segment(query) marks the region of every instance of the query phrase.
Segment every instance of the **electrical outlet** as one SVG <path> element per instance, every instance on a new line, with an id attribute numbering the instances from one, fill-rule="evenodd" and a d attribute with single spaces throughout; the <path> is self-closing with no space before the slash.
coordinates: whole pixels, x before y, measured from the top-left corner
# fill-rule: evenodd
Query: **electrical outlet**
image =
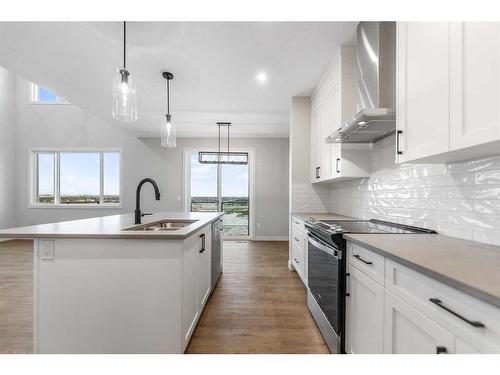
<path id="1" fill-rule="evenodd" d="M 179 203 L 182 199 L 182 198 L 179 194 L 179 196 L 177 196 L 177 200 Z"/>
<path id="2" fill-rule="evenodd" d="M 260 229 L 261 225 L 259 221 L 257 224 L 257 229 Z"/>
<path id="3" fill-rule="evenodd" d="M 39 240 L 39 256 L 40 260 L 54 260 L 55 256 L 55 244 L 53 240 Z"/>

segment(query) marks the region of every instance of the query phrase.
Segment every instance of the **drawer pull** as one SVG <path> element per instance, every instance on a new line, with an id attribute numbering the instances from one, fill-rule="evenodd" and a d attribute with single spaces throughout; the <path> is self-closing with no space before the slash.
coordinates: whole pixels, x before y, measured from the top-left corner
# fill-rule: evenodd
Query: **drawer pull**
<path id="1" fill-rule="evenodd" d="M 294 221 L 295 224 L 300 225 L 300 222 L 296 221 Z"/>
<path id="2" fill-rule="evenodd" d="M 437 346 L 436 349 L 436 354 L 446 354 L 447 352 L 447 348 L 443 346 Z"/>
<path id="3" fill-rule="evenodd" d="M 367 261 L 361 258 L 360 255 L 356 254 L 354 255 L 353 256 L 353 257 L 368 265 L 372 265 L 373 263 L 374 262 L 368 261 Z"/>
<path id="4" fill-rule="evenodd" d="M 457 313 L 447 307 L 443 305 L 441 300 L 436 298 L 430 298 L 429 301 L 453 315 L 471 325 L 475 327 L 484 327 L 486 326 L 482 323 L 478 321 L 473 321 L 469 320 Z"/>

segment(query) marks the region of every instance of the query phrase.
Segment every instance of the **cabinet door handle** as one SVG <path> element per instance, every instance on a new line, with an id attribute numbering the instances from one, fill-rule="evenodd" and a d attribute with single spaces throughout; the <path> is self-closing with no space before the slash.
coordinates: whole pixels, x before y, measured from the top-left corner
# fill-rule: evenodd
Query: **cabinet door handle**
<path id="1" fill-rule="evenodd" d="M 446 354 L 447 352 L 447 348 L 443 346 L 437 346 L 436 349 L 436 354 Z"/>
<path id="2" fill-rule="evenodd" d="M 300 240 L 298 238 L 294 237 L 294 240 L 298 242 L 300 242 Z"/>
<path id="3" fill-rule="evenodd" d="M 484 327 L 486 326 L 482 323 L 478 321 L 471 321 L 464 317 L 447 307 L 443 305 L 441 300 L 436 298 L 429 298 L 429 301 L 446 311 L 460 319 L 473 326 L 479 328 Z"/>
<path id="4" fill-rule="evenodd" d="M 320 177 L 320 167 L 316 167 L 316 179 L 319 179 Z"/>
<path id="5" fill-rule="evenodd" d="M 339 173 L 340 173 L 340 171 L 339 164 L 341 159 L 339 158 L 337 158 L 336 161 L 336 172 Z"/>
<path id="6" fill-rule="evenodd" d="M 397 154 L 400 155 L 404 153 L 401 151 L 400 150 L 400 135 L 404 132 L 401 130 L 397 130 L 396 137 L 396 146 Z"/>
<path id="7" fill-rule="evenodd" d="M 346 297 L 350 297 L 350 292 L 346 292 L 351 289 L 349 287 L 347 280 L 348 282 L 348 277 L 350 277 L 350 273 L 346 272 L 346 291 L 345 295 Z"/>
<path id="8" fill-rule="evenodd" d="M 205 250 L 205 236 L 206 238 L 205 234 L 201 234 L 200 237 L 202 241 L 202 245 L 200 251 L 199 249 L 199 253 L 203 253 Z"/>
<path id="9" fill-rule="evenodd" d="M 359 256 L 361 255 L 356 255 L 358 254 L 354 255 L 353 256 L 353 257 L 368 265 L 372 265 L 373 263 L 374 262 L 364 260 L 364 259 Z"/>
<path id="10" fill-rule="evenodd" d="M 300 263 L 295 257 L 294 259 L 297 264 L 301 264 Z"/>

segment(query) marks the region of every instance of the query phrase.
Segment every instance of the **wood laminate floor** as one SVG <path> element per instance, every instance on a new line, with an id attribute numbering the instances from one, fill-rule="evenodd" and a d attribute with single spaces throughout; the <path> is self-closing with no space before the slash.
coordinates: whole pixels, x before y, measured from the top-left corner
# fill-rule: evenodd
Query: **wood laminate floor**
<path id="1" fill-rule="evenodd" d="M 224 243 L 224 272 L 202 315 L 188 347 L 187 353 L 328 353 L 327 347 L 306 307 L 306 292 L 297 274 L 287 269 L 288 249 L 288 242 L 239 242 L 229 241 Z M 32 254 L 33 250 L 32 241 L 9 241 L 0 243 L 0 353 L 32 353 L 32 282 Z"/>
<path id="2" fill-rule="evenodd" d="M 12 241 L 0 242 L 0 353 L 32 353 L 33 333 L 32 325 L 33 305 L 33 241 L 20 240 Z"/>
<path id="3" fill-rule="evenodd" d="M 206 306 L 191 340 L 187 353 L 328 353 L 328 349 L 307 308 L 306 301 L 306 292 L 297 274 L 289 271 L 287 266 L 288 254 L 288 242 L 241 242 L 225 241 L 224 246 L 224 271 L 215 290 Z"/>

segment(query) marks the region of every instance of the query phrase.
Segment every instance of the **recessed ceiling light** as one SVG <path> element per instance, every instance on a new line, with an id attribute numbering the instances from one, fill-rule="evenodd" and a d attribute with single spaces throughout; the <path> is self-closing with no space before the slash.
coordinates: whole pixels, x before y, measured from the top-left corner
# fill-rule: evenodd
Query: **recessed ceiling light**
<path id="1" fill-rule="evenodd" d="M 263 72 L 258 72 L 255 77 L 256 77 L 256 79 L 259 83 L 264 84 L 267 80 L 267 75 Z"/>

